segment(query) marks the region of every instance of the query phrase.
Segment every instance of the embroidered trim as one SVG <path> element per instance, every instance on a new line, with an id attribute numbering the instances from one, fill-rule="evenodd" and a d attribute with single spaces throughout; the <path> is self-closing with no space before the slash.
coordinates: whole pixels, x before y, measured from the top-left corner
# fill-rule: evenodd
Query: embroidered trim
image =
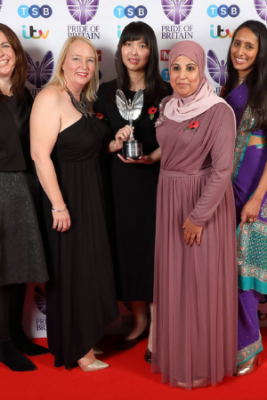
<path id="1" fill-rule="evenodd" d="M 233 169 L 231 178 L 233 183 L 239 171 L 241 163 L 243 159 L 251 134 L 252 134 L 251 129 L 253 127 L 255 120 L 252 116 L 251 110 L 249 106 L 245 109 L 242 119 L 238 128 L 236 140 L 235 144 L 235 148 L 233 168 Z"/>
<path id="2" fill-rule="evenodd" d="M 238 365 L 243 363 L 249 360 L 251 357 L 260 352 L 263 351 L 262 340 L 262 338 L 260 332 L 259 333 L 259 340 L 238 351 L 237 358 L 237 363 Z"/>
<path id="3" fill-rule="evenodd" d="M 237 252 L 238 274 L 244 277 L 253 277 L 263 282 L 267 282 L 267 223 L 258 220 L 253 223 L 245 223 L 242 231 L 238 230 L 237 241 Z M 267 206 L 267 199 L 264 204 Z"/>
<path id="4" fill-rule="evenodd" d="M 260 215 L 262 219 L 267 219 L 267 198 L 264 203 L 262 205 L 261 209 L 261 213 Z"/>

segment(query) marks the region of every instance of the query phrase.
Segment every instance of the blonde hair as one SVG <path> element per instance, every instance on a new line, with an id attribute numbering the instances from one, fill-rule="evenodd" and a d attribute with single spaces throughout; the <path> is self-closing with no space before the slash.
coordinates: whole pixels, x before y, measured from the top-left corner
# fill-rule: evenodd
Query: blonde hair
<path id="1" fill-rule="evenodd" d="M 65 90 L 69 90 L 68 89 L 65 82 L 64 73 L 62 66 L 64 62 L 70 47 L 74 42 L 79 41 L 83 42 L 89 45 L 93 50 L 95 58 L 95 68 L 94 77 L 84 86 L 83 91 L 88 101 L 91 102 L 95 101 L 97 98 L 96 93 L 98 89 L 99 85 L 98 59 L 98 56 L 95 48 L 93 44 L 90 40 L 83 36 L 73 36 L 66 40 L 61 50 L 55 70 L 52 78 L 48 85 L 51 85 L 59 87 Z"/>

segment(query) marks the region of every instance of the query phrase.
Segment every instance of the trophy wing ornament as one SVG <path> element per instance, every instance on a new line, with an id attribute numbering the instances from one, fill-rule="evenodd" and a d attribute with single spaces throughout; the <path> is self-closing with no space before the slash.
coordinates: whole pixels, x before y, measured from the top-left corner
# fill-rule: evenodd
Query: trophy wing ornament
<path id="1" fill-rule="evenodd" d="M 119 111 L 121 115 L 125 120 L 129 120 L 129 109 L 127 100 L 124 94 L 121 90 L 118 89 L 116 92 L 116 104 Z"/>
<path id="2" fill-rule="evenodd" d="M 143 90 L 139 89 L 134 96 L 132 104 L 132 112 L 131 110 L 132 116 L 132 120 L 133 120 L 137 119 L 140 115 L 143 107 L 144 97 Z"/>

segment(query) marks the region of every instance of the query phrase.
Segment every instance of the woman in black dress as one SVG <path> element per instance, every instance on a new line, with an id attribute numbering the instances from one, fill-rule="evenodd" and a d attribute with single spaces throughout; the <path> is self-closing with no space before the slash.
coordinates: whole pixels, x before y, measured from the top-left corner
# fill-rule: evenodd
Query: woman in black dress
<path id="1" fill-rule="evenodd" d="M 29 118 L 32 105 L 32 99 L 25 87 L 27 75 L 27 58 L 19 40 L 13 31 L 4 24 L 0 24 L 0 361 L 14 371 L 30 371 L 36 369 L 35 365 L 19 351 L 31 356 L 49 353 L 47 349 L 30 342 L 23 331 L 22 324 L 23 308 L 27 282 L 44 282 L 48 279 L 42 244 L 34 201 L 34 197 L 38 184 L 32 170 L 29 141 Z"/>
<path id="2" fill-rule="evenodd" d="M 38 94 L 34 103 L 31 118 L 31 151 L 39 179 L 43 189 L 42 196 L 44 221 L 44 241 L 50 279 L 47 285 L 47 329 L 49 349 L 55 357 L 55 366 L 69 368 L 78 363 L 83 371 L 93 371 L 109 367 L 106 363 L 96 360 L 92 347 L 101 340 L 108 324 L 115 320 L 118 314 L 112 266 L 104 213 L 104 206 L 99 158 L 102 152 L 121 150 L 120 133 L 113 141 L 109 125 L 92 114 L 92 104 L 98 84 L 98 64 L 96 51 L 92 43 L 84 37 L 76 36 L 67 40 L 61 51 L 55 73 L 49 85 Z"/>
<path id="3" fill-rule="evenodd" d="M 98 100 L 95 104 L 95 110 L 108 120 L 114 135 L 118 132 L 126 136 L 131 132 L 131 128 L 121 116 L 116 106 L 115 99 L 116 89 L 122 89 L 127 99 L 133 99 L 134 94 L 141 88 L 144 92 L 144 104 L 141 115 L 134 123 L 134 137 L 143 143 L 144 154 L 151 154 L 147 157 L 142 157 L 139 161 L 125 160 L 119 155 L 109 155 L 107 183 L 110 183 L 109 194 L 111 241 L 114 254 L 114 263 L 118 300 L 131 303 L 135 324 L 133 329 L 128 336 L 117 344 L 117 349 L 123 350 L 131 348 L 142 339 L 148 336 L 148 325 L 146 309 L 146 302 L 153 303 L 154 246 L 156 205 L 156 191 L 159 169 L 158 146 L 156 138 L 154 124 L 159 114 L 159 104 L 162 98 L 172 93 L 170 86 L 161 78 L 158 67 L 158 51 L 157 42 L 154 31 L 144 22 L 132 22 L 124 28 L 118 46 L 117 72 L 118 76 L 116 80 L 101 85 L 98 95 Z M 144 360 L 150 362 L 151 337 L 149 337 L 148 349 Z"/>

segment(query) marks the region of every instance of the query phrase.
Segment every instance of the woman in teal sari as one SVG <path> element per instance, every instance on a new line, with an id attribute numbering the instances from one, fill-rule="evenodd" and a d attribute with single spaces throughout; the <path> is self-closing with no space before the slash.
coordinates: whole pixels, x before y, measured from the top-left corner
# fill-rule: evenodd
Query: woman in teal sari
<path id="1" fill-rule="evenodd" d="M 258 321 L 257 308 L 262 295 L 267 293 L 267 153 L 267 71 L 266 67 L 267 57 L 267 34 L 266 27 L 258 21 L 247 21 L 238 27 L 234 34 L 228 54 L 227 66 L 229 77 L 224 89 L 223 96 L 234 111 L 236 116 L 237 134 L 235 148 L 234 166 L 232 176 L 236 208 L 238 268 L 239 296 L 238 343 L 238 366 L 237 375 L 241 376 L 253 372 L 259 362 L 258 354 L 263 350 Z"/>

